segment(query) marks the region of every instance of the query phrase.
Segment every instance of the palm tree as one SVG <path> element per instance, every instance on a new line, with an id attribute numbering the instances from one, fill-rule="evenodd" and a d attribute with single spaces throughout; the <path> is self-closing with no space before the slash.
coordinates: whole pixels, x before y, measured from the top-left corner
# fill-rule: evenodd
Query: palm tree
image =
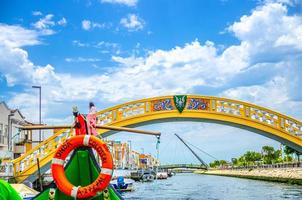
<path id="1" fill-rule="evenodd" d="M 294 152 L 297 156 L 298 160 L 298 166 L 300 166 L 300 157 L 301 153 L 298 151 L 286 145 L 285 144 L 284 153 L 287 155 L 292 155 Z"/>

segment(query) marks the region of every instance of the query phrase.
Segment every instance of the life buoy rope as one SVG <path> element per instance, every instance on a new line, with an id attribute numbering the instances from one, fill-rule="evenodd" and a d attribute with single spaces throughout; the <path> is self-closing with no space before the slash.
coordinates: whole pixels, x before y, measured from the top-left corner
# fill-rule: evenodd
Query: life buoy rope
<path id="1" fill-rule="evenodd" d="M 51 169 L 54 180 L 58 188 L 64 193 L 69 196 L 76 198 L 87 198 L 92 197 L 96 195 L 100 192 L 104 190 L 109 184 L 112 176 L 113 170 L 113 163 L 111 155 L 109 150 L 106 144 L 100 139 L 92 135 L 77 135 L 67 140 L 58 148 L 52 161 Z M 87 186 L 75 186 L 70 183 L 65 175 L 64 170 L 64 166 L 65 160 L 70 152 L 81 146 L 88 146 L 95 149 L 102 161 L 102 165 L 101 172 L 95 181 L 91 184 Z"/>

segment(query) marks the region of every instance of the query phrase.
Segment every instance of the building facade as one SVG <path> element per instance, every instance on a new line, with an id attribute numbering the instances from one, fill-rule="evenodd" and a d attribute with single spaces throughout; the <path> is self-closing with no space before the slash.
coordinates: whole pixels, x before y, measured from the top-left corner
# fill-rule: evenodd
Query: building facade
<path id="1" fill-rule="evenodd" d="M 19 127 L 24 125 L 29 124 L 25 119 L 25 118 L 18 109 L 10 109 L 5 102 L 0 102 L 0 159 L 12 159 L 18 157 L 23 153 L 24 153 L 26 149 L 25 148 L 24 141 L 31 140 L 31 136 L 32 135 L 27 132 L 21 132 L 19 128 Z"/>
<path id="2" fill-rule="evenodd" d="M 152 168 L 159 164 L 158 160 L 150 155 L 148 154 L 142 154 L 136 151 L 132 150 L 129 144 L 127 143 L 123 143 L 119 141 L 106 141 L 109 148 L 111 152 L 115 168 L 118 169 L 130 169 L 134 170 L 139 169 L 143 169 Z"/>

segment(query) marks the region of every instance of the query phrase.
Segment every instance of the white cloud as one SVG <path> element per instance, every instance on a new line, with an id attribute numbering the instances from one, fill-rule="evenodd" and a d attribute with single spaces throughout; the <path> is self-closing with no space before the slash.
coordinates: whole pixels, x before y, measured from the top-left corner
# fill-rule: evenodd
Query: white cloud
<path id="1" fill-rule="evenodd" d="M 35 23 L 32 24 L 34 28 L 35 27 L 39 32 L 39 34 L 44 35 L 50 35 L 55 34 L 55 31 L 51 29 L 56 23 L 51 19 L 55 16 L 53 14 L 49 14 L 44 17 L 40 19 Z"/>
<path id="2" fill-rule="evenodd" d="M 278 76 L 273 78 L 273 79 L 262 85 L 243 86 L 229 89 L 223 92 L 222 96 L 228 97 L 234 99 L 239 99 L 243 100 L 270 107 L 279 107 L 285 102 L 289 101 L 288 93 L 287 88 L 287 80 L 283 77 Z"/>
<path id="3" fill-rule="evenodd" d="M 68 23 L 67 22 L 66 18 L 63 17 L 62 19 L 57 22 L 59 25 L 64 26 Z"/>
<path id="4" fill-rule="evenodd" d="M 40 40 L 39 42 L 38 37 L 39 34 L 35 31 L 26 29 L 18 25 L 13 25 L 1 24 L 0 22 L 0 45 L 3 45 L 13 47 L 17 47 L 35 45 L 40 44 Z"/>
<path id="5" fill-rule="evenodd" d="M 19 26 L 12 26 L 4 24 L 0 24 L 0 60 L 0 71 L 5 77 L 10 87 L 16 84 L 20 84 L 37 83 L 37 82 L 42 83 L 51 79 L 55 78 L 54 68 L 49 65 L 43 67 L 34 65 L 28 58 L 28 53 L 19 47 L 36 45 L 41 43 L 39 40 L 39 33 L 35 31 L 26 29 Z"/>
<path id="6" fill-rule="evenodd" d="M 78 40 L 71 41 L 73 42 L 71 43 L 75 46 L 83 48 L 90 48 L 90 47 L 99 49 L 101 53 L 110 53 L 119 54 L 121 50 L 121 48 L 119 44 L 112 42 L 101 41 L 99 42 L 82 42 Z"/>
<path id="7" fill-rule="evenodd" d="M 122 4 L 128 6 L 136 6 L 138 1 L 139 0 L 101 0 L 102 3 L 107 3 L 118 4 Z"/>
<path id="8" fill-rule="evenodd" d="M 287 8 L 283 3 L 267 3 L 253 10 L 252 15 L 241 17 L 240 21 L 235 23 L 228 28 L 233 32 L 237 38 L 241 40 L 241 44 L 235 48 L 241 47 L 242 51 L 236 55 L 242 58 L 245 51 L 245 58 L 243 63 L 247 63 L 247 68 L 256 68 L 270 69 L 271 77 L 265 83 L 236 87 L 224 91 L 221 95 L 232 98 L 251 102 L 275 109 L 284 113 L 300 118 L 302 111 L 300 108 L 302 104 L 301 96 L 296 94 L 298 89 L 296 85 L 301 85 L 302 81 L 299 77 L 302 75 L 300 70 L 302 53 L 302 18 L 298 15 L 293 15 L 289 16 Z M 252 80 L 253 76 L 246 76 L 247 80 Z M 258 69 L 259 74 L 264 72 Z M 225 52 L 229 49 L 228 47 Z"/>
<path id="9" fill-rule="evenodd" d="M 261 52 L 269 52 L 273 50 L 274 53 L 281 51 L 284 55 L 285 51 L 302 50 L 302 18 L 299 16 L 287 16 L 287 7 L 279 3 L 272 3 L 256 8 L 250 16 L 246 16 L 241 17 L 240 21 L 235 23 L 229 27 L 229 30 L 233 32 L 237 38 L 246 43 L 253 49 L 249 49 L 251 54 L 261 54 Z"/>
<path id="10" fill-rule="evenodd" d="M 85 30 L 90 30 L 91 26 L 91 22 L 88 20 L 83 20 L 82 23 L 82 28 Z"/>
<path id="11" fill-rule="evenodd" d="M 144 27 L 145 22 L 136 15 L 134 14 L 129 14 L 127 17 L 123 18 L 120 20 L 120 24 L 126 28 L 130 31 L 135 31 L 142 30 Z"/>
<path id="12" fill-rule="evenodd" d="M 120 63 L 121 66 L 126 67 L 130 67 L 134 66 L 141 65 L 143 64 L 144 60 L 142 57 L 138 58 L 133 56 L 125 58 L 117 56 L 112 56 L 112 60 L 118 63 Z"/>
<path id="13" fill-rule="evenodd" d="M 57 25 L 62 26 L 66 26 L 67 22 L 66 18 L 63 17 L 63 18 L 56 22 L 53 20 L 54 16 L 53 14 L 49 14 L 41 18 L 36 22 L 31 25 L 37 30 L 40 35 L 50 35 L 55 34 L 55 31 L 52 29 Z"/>
<path id="14" fill-rule="evenodd" d="M 55 74 L 54 69 L 51 65 L 41 66 L 36 66 L 30 61 L 28 57 L 28 53 L 24 50 L 20 48 L 16 47 L 0 46 L 0 71 L 5 77 L 9 86 L 12 86 L 17 84 L 21 84 L 28 85 L 37 83 L 41 84 L 44 83 L 48 83 L 56 79 L 56 75 Z"/>
<path id="15" fill-rule="evenodd" d="M 40 19 L 40 20 L 33 24 L 33 26 L 37 29 L 47 29 L 55 25 L 55 22 L 51 19 L 55 16 L 53 14 L 49 14 L 47 15 L 43 18 Z"/>
<path id="16" fill-rule="evenodd" d="M 101 61 L 100 59 L 96 58 L 88 58 L 78 57 L 76 58 L 65 58 L 65 61 L 68 62 L 97 62 Z"/>
<path id="17" fill-rule="evenodd" d="M 264 3 L 265 4 L 274 3 L 278 3 L 287 4 L 291 6 L 298 5 L 302 5 L 302 1 L 300 0 L 258 0 Z"/>
<path id="18" fill-rule="evenodd" d="M 104 23 L 102 24 L 90 21 L 91 20 L 83 20 L 82 23 L 82 28 L 87 31 L 88 31 L 95 28 L 105 28 L 106 26 Z"/>
<path id="19" fill-rule="evenodd" d="M 301 116 L 302 112 L 301 105 L 302 107 L 302 101 L 297 101 L 291 98 L 289 93 L 290 89 L 290 77 L 286 77 L 276 76 L 271 80 L 261 85 L 243 86 L 229 89 L 223 92 L 220 96 L 228 97 L 229 98 L 241 100 L 249 102 L 253 102 L 255 104 L 263 106 L 294 117 L 298 119 L 302 120 Z"/>
<path id="20" fill-rule="evenodd" d="M 74 40 L 73 39 L 72 44 L 79 47 L 89 47 L 90 45 L 90 44 L 82 42 L 78 40 Z"/>
<path id="21" fill-rule="evenodd" d="M 194 93 L 198 87 L 222 87 L 229 84 L 232 80 L 248 70 L 266 63 L 267 67 L 276 70 L 296 69 L 290 67 L 295 61 L 299 67 L 301 63 L 299 57 L 292 56 L 292 51 L 296 52 L 295 56 L 302 54 L 299 44 L 301 38 L 295 32 L 299 33 L 302 22 L 300 17 L 296 15 L 289 16 L 285 6 L 281 4 L 267 4 L 256 9 L 248 16 L 243 17 L 229 28 L 240 41 L 240 44 L 227 47 L 221 52 L 213 42 L 208 41 L 202 44 L 197 40 L 168 50 L 156 50 L 143 57 L 132 56 L 128 57 L 113 56 L 112 60 L 119 64 L 119 68 L 103 73 L 87 76 L 56 73 L 54 69 L 48 65 L 41 67 L 35 65 L 29 61 L 27 52 L 19 48 L 17 50 L 10 48 L 4 49 L 0 62 L 6 61 L 4 66 L 15 66 L 15 69 L 7 70 L 6 67 L 1 69 L 1 73 L 8 79 L 10 84 L 32 84 L 32 80 L 41 81 L 48 92 L 45 96 L 49 101 L 60 101 L 64 102 L 75 101 L 87 101 L 87 99 L 101 99 L 105 102 L 112 103 L 146 97 L 179 93 Z M 279 76 L 269 77 L 270 81 L 262 85 L 246 86 L 242 88 L 234 87 L 221 93 L 224 95 L 228 94 L 244 100 L 249 98 L 241 96 L 243 92 L 257 96 L 262 96 L 264 103 L 271 101 L 279 95 L 280 102 L 291 102 L 289 88 L 281 85 L 290 81 L 289 76 Z M 283 40 L 281 52 L 279 43 L 274 42 L 287 35 L 292 40 Z M 264 90 L 264 87 L 282 87 L 273 91 L 273 95 L 268 95 L 270 90 Z M 250 98 L 250 101 L 257 103 L 257 99 Z M 26 67 L 27 74 L 21 73 Z M 41 68 L 44 73 L 36 73 Z M 294 72 L 294 77 L 300 75 Z M 21 98 L 17 93 L 15 98 Z M 254 77 L 248 77 L 249 81 Z M 275 39 L 273 41 L 268 35 Z M 274 86 L 274 82 L 279 83 Z M 283 103 L 278 103 L 275 107 Z"/>
<path id="22" fill-rule="evenodd" d="M 119 44 L 111 42 L 101 41 L 99 42 L 98 42 L 94 45 L 93 46 L 97 48 L 112 48 L 114 49 L 119 48 Z"/>
<path id="23" fill-rule="evenodd" d="M 33 10 L 32 15 L 37 16 L 41 16 L 42 14 L 42 12 L 38 11 L 34 11 Z"/>

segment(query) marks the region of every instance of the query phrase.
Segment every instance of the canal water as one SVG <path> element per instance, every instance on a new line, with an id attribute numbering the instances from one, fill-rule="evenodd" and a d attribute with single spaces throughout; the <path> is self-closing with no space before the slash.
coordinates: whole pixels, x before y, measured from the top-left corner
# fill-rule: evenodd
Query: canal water
<path id="1" fill-rule="evenodd" d="M 143 183 L 135 182 L 135 192 L 126 193 L 122 194 L 125 199 L 142 199 L 157 200 L 161 199 L 182 200 L 222 200 L 274 200 L 285 199 L 302 200 L 302 188 L 301 186 L 270 182 L 236 178 L 228 177 L 204 175 L 192 174 L 178 174 L 166 180 L 159 180 L 149 183 Z"/>

